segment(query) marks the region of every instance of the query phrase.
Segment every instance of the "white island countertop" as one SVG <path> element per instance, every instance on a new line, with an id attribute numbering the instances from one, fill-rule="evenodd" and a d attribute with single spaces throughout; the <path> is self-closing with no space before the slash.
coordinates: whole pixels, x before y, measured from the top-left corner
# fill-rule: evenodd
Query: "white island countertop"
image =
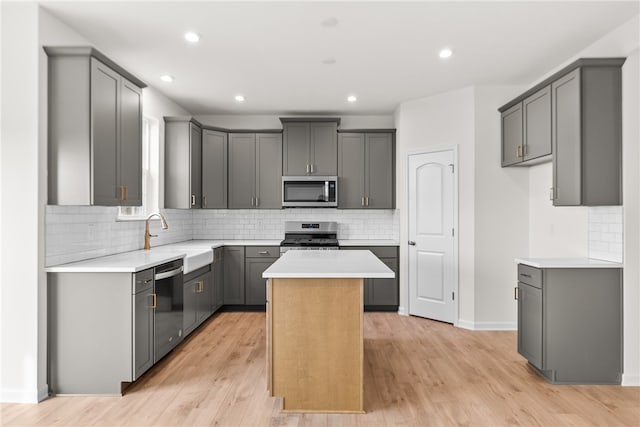
<path id="1" fill-rule="evenodd" d="M 516 258 L 515 261 L 518 264 L 523 264 L 537 268 L 623 268 L 623 264 L 615 262 L 608 261 L 591 258 Z"/>
<path id="2" fill-rule="evenodd" d="M 369 250 L 337 251 L 338 250 L 316 251 L 294 250 L 287 252 L 263 272 L 262 278 L 394 278 L 395 274 Z"/>

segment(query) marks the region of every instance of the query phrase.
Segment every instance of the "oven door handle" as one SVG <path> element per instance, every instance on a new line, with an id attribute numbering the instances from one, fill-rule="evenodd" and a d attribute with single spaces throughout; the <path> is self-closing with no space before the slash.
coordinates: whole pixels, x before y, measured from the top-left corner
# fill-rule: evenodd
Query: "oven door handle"
<path id="1" fill-rule="evenodd" d="M 155 280 L 160 280 L 171 277 L 175 276 L 183 272 L 183 266 L 180 266 L 180 267 L 173 270 L 168 271 L 155 274 Z"/>

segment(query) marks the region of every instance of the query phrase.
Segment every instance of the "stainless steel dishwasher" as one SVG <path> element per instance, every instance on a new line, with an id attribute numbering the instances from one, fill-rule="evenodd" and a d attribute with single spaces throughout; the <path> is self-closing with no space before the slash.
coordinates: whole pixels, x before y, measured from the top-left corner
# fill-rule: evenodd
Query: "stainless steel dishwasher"
<path id="1" fill-rule="evenodd" d="M 155 310 L 154 335 L 154 364 L 158 361 L 176 346 L 182 340 L 183 332 L 183 261 L 181 259 L 158 266 L 154 268 L 154 288 L 155 288 L 153 305 Z"/>

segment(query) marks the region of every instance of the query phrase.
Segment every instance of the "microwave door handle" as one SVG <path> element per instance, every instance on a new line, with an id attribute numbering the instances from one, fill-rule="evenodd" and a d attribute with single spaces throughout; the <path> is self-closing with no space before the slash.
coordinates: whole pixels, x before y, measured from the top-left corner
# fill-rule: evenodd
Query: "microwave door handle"
<path id="1" fill-rule="evenodd" d="M 324 184 L 324 201 L 327 202 L 329 201 L 329 182 L 327 179 Z"/>

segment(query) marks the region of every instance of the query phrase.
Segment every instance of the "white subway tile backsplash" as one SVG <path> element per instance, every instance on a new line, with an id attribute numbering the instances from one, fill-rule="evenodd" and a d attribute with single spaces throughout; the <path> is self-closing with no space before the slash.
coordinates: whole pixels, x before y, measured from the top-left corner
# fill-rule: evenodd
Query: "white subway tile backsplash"
<path id="1" fill-rule="evenodd" d="M 589 228 L 589 257 L 616 262 L 623 262 L 623 207 L 619 206 L 604 206 L 602 207 L 589 207 L 588 214 Z"/>
<path id="2" fill-rule="evenodd" d="M 159 235 L 151 241 L 153 246 L 193 239 L 268 239 L 279 240 L 284 237 L 284 221 L 338 221 L 338 237 L 342 239 L 399 239 L 399 210 L 292 209 L 276 210 L 223 210 L 162 210 L 169 224 L 169 230 L 161 230 L 159 221 L 151 220 L 150 232 Z M 117 207 L 57 206 L 51 205 L 46 208 L 46 265 L 54 265 L 139 249 L 143 247 L 144 221 L 117 221 Z"/>

